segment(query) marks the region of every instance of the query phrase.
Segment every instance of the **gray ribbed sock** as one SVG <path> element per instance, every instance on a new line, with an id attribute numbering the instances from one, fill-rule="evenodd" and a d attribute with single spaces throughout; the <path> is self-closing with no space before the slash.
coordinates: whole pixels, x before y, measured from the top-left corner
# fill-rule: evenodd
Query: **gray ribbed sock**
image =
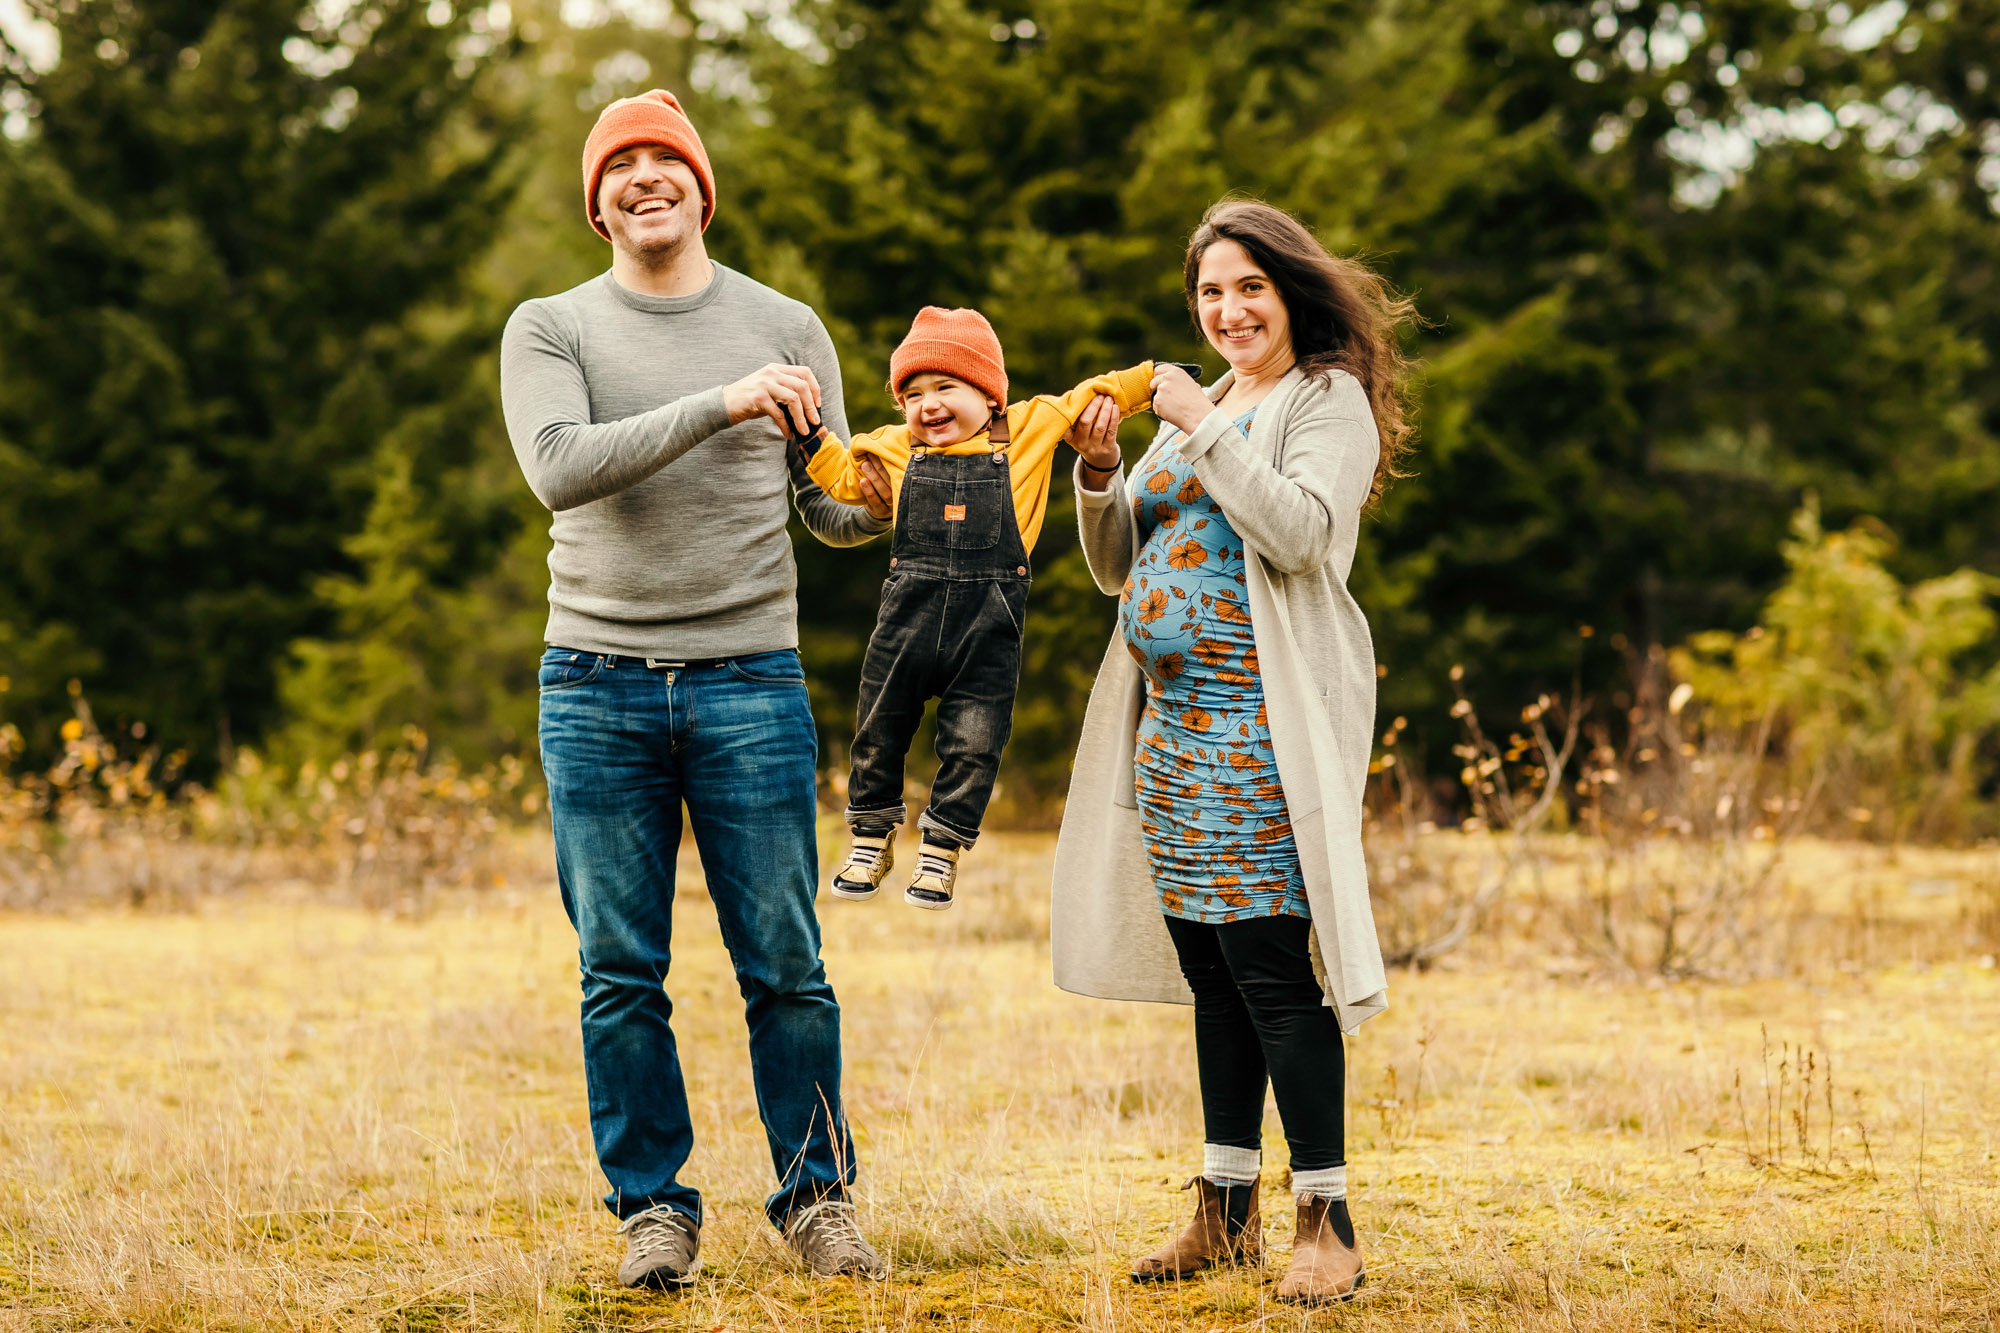
<path id="1" fill-rule="evenodd" d="M 1347 1194 L 1346 1165 L 1342 1164 L 1331 1168 L 1292 1172 L 1292 1190 L 1297 1196 L 1344 1200 Z"/>
<path id="2" fill-rule="evenodd" d="M 1219 1186 L 1251 1184 L 1258 1180 L 1261 1169 L 1261 1150 L 1205 1143 L 1202 1177 Z"/>

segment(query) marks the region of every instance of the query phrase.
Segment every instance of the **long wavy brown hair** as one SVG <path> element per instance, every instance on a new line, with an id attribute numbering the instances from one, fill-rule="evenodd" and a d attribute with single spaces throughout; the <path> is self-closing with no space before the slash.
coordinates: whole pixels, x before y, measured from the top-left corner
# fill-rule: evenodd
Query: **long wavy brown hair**
<path id="1" fill-rule="evenodd" d="M 1364 511 L 1376 506 L 1391 480 L 1409 475 L 1400 466 L 1413 447 L 1405 394 L 1410 367 L 1401 345 L 1402 330 L 1416 321 L 1415 306 L 1361 261 L 1331 255 L 1306 226 L 1283 209 L 1253 200 L 1225 199 L 1210 207 L 1188 243 L 1183 281 L 1189 310 L 1199 330 L 1197 279 L 1203 253 L 1219 241 L 1236 241 L 1276 286 L 1290 319 L 1294 352 L 1304 373 L 1323 380 L 1336 368 L 1354 376 L 1369 397 L 1381 449 Z"/>

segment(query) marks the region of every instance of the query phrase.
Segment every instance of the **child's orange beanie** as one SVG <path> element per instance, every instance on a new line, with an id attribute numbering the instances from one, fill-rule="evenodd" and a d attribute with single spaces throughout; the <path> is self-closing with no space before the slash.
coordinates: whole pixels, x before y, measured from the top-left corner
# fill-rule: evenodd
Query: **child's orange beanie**
<path id="1" fill-rule="evenodd" d="M 921 309 L 904 339 L 892 356 L 888 390 L 894 397 L 911 376 L 926 372 L 950 375 L 972 385 L 1003 406 L 1007 403 L 1007 378 L 1002 347 L 989 321 L 976 310 L 928 306 Z"/>
<path id="2" fill-rule="evenodd" d="M 610 236 L 597 214 L 596 196 L 607 161 L 617 153 L 642 144 L 661 144 L 680 156 L 694 172 L 703 195 L 702 227 L 705 232 L 715 209 L 715 189 L 712 170 L 700 138 L 673 93 L 656 89 L 610 103 L 601 113 L 586 140 L 582 160 L 586 215 L 594 229 L 608 240 Z"/>

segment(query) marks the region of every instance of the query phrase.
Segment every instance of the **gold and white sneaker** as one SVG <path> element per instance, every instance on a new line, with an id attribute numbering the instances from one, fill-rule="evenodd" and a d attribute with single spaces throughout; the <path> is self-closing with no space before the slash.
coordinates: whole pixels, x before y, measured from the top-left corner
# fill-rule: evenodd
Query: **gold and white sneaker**
<path id="1" fill-rule="evenodd" d="M 835 897 L 853 901 L 863 901 L 873 898 L 893 865 L 893 844 L 891 836 L 871 836 L 855 835 L 845 860 L 833 877 L 831 891 Z"/>
<path id="2" fill-rule="evenodd" d="M 904 896 L 908 904 L 929 910 L 943 910 L 951 908 L 958 861 L 962 849 L 940 846 L 926 842 L 921 845 L 915 875 Z"/>

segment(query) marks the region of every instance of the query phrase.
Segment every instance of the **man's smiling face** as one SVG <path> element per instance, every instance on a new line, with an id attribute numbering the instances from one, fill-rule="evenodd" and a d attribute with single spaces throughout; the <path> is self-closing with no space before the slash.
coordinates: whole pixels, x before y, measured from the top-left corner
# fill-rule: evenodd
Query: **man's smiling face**
<path id="1" fill-rule="evenodd" d="M 689 164 L 663 145 L 641 144 L 623 150 L 609 158 L 599 182 L 596 202 L 597 214 L 615 247 L 632 257 L 655 264 L 673 253 L 699 232 L 704 203 L 698 179 Z"/>

